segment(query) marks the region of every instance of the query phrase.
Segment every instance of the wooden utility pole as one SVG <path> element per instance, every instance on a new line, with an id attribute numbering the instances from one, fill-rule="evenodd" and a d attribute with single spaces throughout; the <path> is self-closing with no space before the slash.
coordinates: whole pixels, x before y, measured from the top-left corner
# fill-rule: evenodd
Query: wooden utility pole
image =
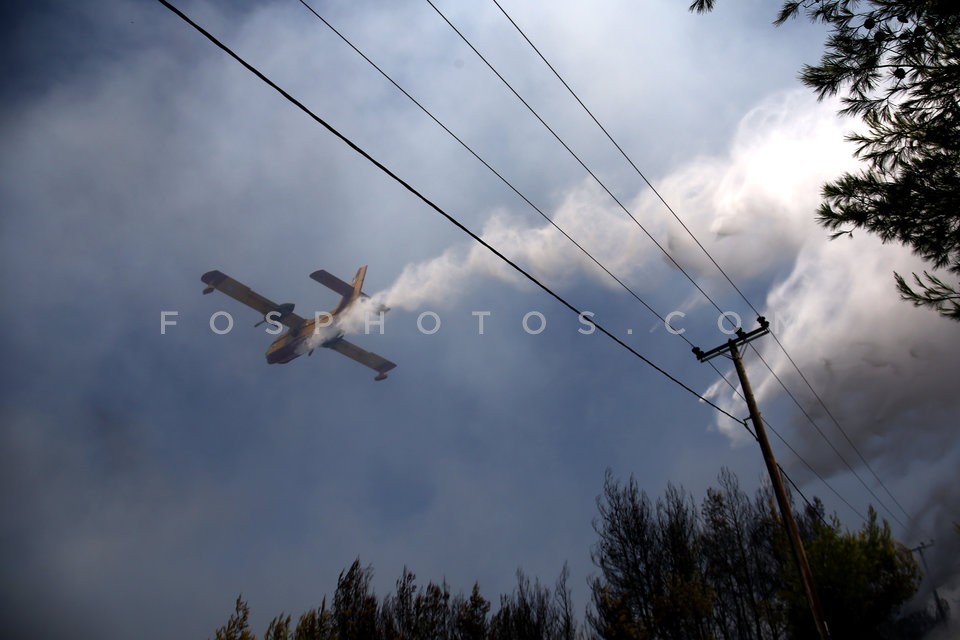
<path id="1" fill-rule="evenodd" d="M 829 640 L 830 636 L 821 605 L 815 588 L 811 571 L 778 465 L 766 434 L 765 428 L 740 355 L 739 347 L 769 332 L 769 322 L 762 316 L 757 319 L 761 327 L 746 334 L 740 327 L 736 332 L 736 338 L 706 352 L 694 346 L 693 352 L 701 363 L 728 352 L 734 362 L 758 442 L 760 446 L 781 515 L 801 578 L 808 603 L 819 637 L 823 640 Z"/>

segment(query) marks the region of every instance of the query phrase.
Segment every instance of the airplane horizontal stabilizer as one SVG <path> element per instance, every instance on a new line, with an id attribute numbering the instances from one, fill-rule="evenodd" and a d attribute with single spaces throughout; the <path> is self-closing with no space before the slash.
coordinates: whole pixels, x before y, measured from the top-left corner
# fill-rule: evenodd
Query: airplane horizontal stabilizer
<path id="1" fill-rule="evenodd" d="M 342 296 L 350 296 L 353 292 L 353 287 L 347 283 L 325 270 L 320 269 L 310 274 L 310 278 L 334 291 Z"/>
<path id="2" fill-rule="evenodd" d="M 342 296 L 349 297 L 353 294 L 354 287 L 325 270 L 320 269 L 310 274 L 310 278 L 329 288 Z M 361 292 L 360 297 L 365 298 L 369 297 L 367 293 Z"/>

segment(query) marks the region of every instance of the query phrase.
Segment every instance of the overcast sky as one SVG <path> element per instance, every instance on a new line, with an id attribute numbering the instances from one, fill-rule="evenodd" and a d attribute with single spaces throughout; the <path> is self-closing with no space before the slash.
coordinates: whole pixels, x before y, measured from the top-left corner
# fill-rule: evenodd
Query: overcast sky
<path id="1" fill-rule="evenodd" d="M 587 605 L 595 501 L 608 468 L 658 497 L 670 481 L 701 495 L 727 465 L 752 492 L 765 475 L 758 450 L 739 424 L 710 408 L 599 333 L 583 336 L 577 316 L 503 266 L 470 239 L 154 1 L 101 0 L 87 3 L 38 2 L 2 11 L 4 86 L 0 117 L 0 280 L 5 300 L 0 435 L 4 625 L 39 637 L 207 637 L 226 620 L 238 592 L 250 601 L 257 634 L 282 610 L 298 615 L 335 588 L 337 575 L 356 558 L 373 565 L 378 596 L 390 590 L 405 564 L 419 576 L 467 592 L 475 580 L 489 599 L 512 589 L 516 568 L 551 583 L 567 561 L 578 607 Z M 773 28 L 773 7 L 757 0 L 728 2 L 708 17 L 690 15 L 683 2 L 531 3 L 501 1 L 508 11 L 758 309 L 764 312 L 830 416 L 770 336 L 754 344 L 803 408 L 802 412 L 752 350 L 746 360 L 767 420 L 858 512 L 873 503 L 905 544 L 937 540 L 927 557 L 943 593 L 958 589 L 958 521 L 957 325 L 898 300 L 891 272 L 923 269 L 908 251 L 861 234 L 831 242 L 814 220 L 820 184 L 855 165 L 833 102 L 818 104 L 795 78 L 803 63 L 817 61 L 824 33 L 801 21 Z M 703 349 L 723 343 L 716 309 L 627 215 L 628 210 L 719 306 L 754 327 L 753 313 L 490 1 L 436 3 L 619 200 L 619 206 L 425 2 L 318 2 L 314 8 L 661 315 L 676 311 L 674 327 Z M 370 154 L 652 361 L 739 418 L 747 415 L 740 398 L 650 313 L 296 1 L 243 2 L 181 2 L 178 6 Z M 387 381 L 331 351 L 268 367 L 263 354 L 273 336 L 253 327 L 259 316 L 221 293 L 202 297 L 201 273 L 216 268 L 305 315 L 335 307 L 337 296 L 306 277 L 320 267 L 349 280 L 361 264 L 369 265 L 365 289 L 391 304 L 383 331 L 350 338 L 399 364 Z M 808 496 L 817 495 L 853 529 L 864 523 L 779 440 L 773 442 L 780 461 Z M 218 310 L 232 314 L 233 331 L 217 336 L 208 323 Z M 545 329 L 535 336 L 522 322 L 529 312 L 542 313 Z M 869 471 L 830 418 L 831 414 L 870 465 Z M 161 332 L 162 312 L 176 311 L 176 324 Z M 874 471 L 909 515 L 892 503 Z"/>

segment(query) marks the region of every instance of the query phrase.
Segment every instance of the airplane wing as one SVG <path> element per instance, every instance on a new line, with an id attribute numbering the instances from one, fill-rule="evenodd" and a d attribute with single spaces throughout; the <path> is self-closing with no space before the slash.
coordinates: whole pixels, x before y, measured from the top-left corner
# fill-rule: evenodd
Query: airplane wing
<path id="1" fill-rule="evenodd" d="M 387 372 L 395 368 L 397 365 L 377 354 L 365 350 L 341 338 L 339 338 L 323 344 L 324 347 L 332 349 L 352 359 L 353 359 L 378 372 L 375 380 L 384 380 L 387 376 Z"/>
<path id="2" fill-rule="evenodd" d="M 201 279 L 207 286 L 203 293 L 209 293 L 216 289 L 228 295 L 238 301 L 258 311 L 265 316 L 269 313 L 275 311 L 281 313 L 275 320 L 291 328 L 299 328 L 306 320 L 292 311 L 293 305 L 288 303 L 281 305 L 273 302 L 236 280 L 217 270 L 204 273 Z"/>

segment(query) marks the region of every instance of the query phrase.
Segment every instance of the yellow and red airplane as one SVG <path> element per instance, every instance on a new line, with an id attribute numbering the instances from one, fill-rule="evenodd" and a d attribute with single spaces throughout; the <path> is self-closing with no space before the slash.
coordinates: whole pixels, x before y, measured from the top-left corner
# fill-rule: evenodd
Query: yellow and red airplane
<path id="1" fill-rule="evenodd" d="M 361 291 L 367 268 L 366 264 L 360 268 L 351 285 L 324 270 L 319 270 L 310 274 L 311 278 L 341 295 L 341 300 L 335 309 L 324 314 L 317 314 L 311 319 L 306 319 L 293 312 L 294 303 L 277 304 L 262 296 L 245 285 L 217 270 L 207 272 L 200 278 L 207 286 L 203 291 L 204 295 L 218 290 L 263 314 L 264 318 L 255 327 L 266 322 L 285 325 L 289 329 L 271 344 L 266 352 L 267 364 L 288 363 L 306 351 L 311 355 L 316 345 L 311 346 L 308 340 L 313 336 L 333 335 L 322 340 L 318 346 L 334 350 L 376 371 L 375 380 L 379 381 L 387 378 L 387 372 L 395 368 L 396 364 L 374 353 L 365 350 L 345 340 L 343 331 L 337 327 L 337 316 L 345 311 L 361 297 L 368 297 Z"/>

